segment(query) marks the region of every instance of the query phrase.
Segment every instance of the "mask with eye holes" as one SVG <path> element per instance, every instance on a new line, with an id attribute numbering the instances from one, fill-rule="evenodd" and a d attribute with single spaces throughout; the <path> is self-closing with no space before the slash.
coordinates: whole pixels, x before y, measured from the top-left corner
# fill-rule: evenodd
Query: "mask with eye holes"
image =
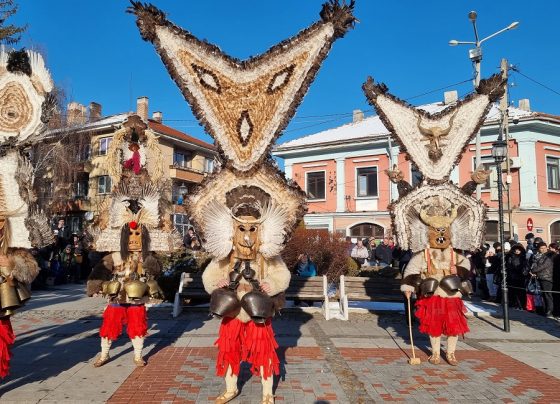
<path id="1" fill-rule="evenodd" d="M 234 248 L 233 252 L 235 258 L 247 260 L 252 260 L 256 259 L 260 244 L 260 225 L 257 220 L 257 219 L 252 216 L 242 216 L 240 217 L 236 217 L 233 224 L 234 226 L 234 233 L 233 242 Z"/>
<path id="2" fill-rule="evenodd" d="M 135 252 L 142 251 L 142 234 L 141 227 L 135 222 L 130 222 L 128 227 L 129 227 L 128 247 L 128 251 Z"/>

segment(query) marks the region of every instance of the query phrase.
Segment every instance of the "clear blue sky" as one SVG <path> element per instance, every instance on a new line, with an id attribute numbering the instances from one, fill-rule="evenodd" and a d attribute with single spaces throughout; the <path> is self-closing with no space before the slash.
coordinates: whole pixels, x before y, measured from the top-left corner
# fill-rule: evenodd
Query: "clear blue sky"
<path id="1" fill-rule="evenodd" d="M 521 21 L 519 28 L 494 38 L 483 45 L 482 77 L 497 72 L 502 56 L 517 65 L 524 74 L 560 92 L 559 1 L 501 1 L 473 0 L 469 1 L 357 0 L 355 14 L 361 22 L 343 38 L 337 41 L 289 127 L 278 141 L 282 142 L 351 121 L 351 110 L 358 108 L 371 112 L 360 87 L 368 75 L 387 84 L 394 94 L 405 99 L 471 78 L 472 70 L 466 46 L 450 47 L 447 43 L 452 39 L 472 41 L 474 36 L 467 14 L 471 10 L 478 11 L 478 30 L 483 38 L 515 21 Z M 124 12 L 129 2 L 124 0 L 77 1 L 73 0 L 19 0 L 20 10 L 11 21 L 29 26 L 20 45 L 43 51 L 55 81 L 68 93 L 68 100 L 87 104 L 91 101 L 102 103 L 104 116 L 134 109 L 137 96 L 149 96 L 150 112 L 162 110 L 167 124 L 208 141 L 208 137 L 194 119 L 188 106 L 164 67 L 151 44 L 141 40 L 134 17 Z M 153 4 L 168 13 L 168 18 L 176 24 L 217 45 L 232 56 L 244 58 L 263 52 L 276 43 L 295 34 L 319 18 L 322 0 L 243 1 L 209 0 L 153 0 Z M 533 110 L 560 115 L 560 96 L 515 73 L 512 78 L 511 99 L 529 98 Z M 442 100 L 442 91 L 411 99 L 414 105 Z M 471 91 L 471 82 L 455 86 L 461 96 Z"/>

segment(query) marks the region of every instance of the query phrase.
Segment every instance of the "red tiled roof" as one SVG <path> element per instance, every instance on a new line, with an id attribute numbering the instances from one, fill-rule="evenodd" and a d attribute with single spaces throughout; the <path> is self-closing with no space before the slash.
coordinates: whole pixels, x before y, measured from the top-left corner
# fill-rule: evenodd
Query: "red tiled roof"
<path id="1" fill-rule="evenodd" d="M 193 137 L 175 129 L 154 120 L 148 118 L 148 124 L 150 128 L 156 132 L 181 140 L 206 148 L 210 150 L 215 151 L 216 147 L 213 145 Z"/>

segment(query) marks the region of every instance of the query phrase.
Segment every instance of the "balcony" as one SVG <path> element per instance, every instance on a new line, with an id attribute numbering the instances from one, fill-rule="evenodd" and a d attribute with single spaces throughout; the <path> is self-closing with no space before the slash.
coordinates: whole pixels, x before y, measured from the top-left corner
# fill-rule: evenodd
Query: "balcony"
<path id="1" fill-rule="evenodd" d="M 172 179 L 174 179 L 196 183 L 200 183 L 206 175 L 204 172 L 188 167 L 174 164 L 169 166 L 169 174 Z"/>

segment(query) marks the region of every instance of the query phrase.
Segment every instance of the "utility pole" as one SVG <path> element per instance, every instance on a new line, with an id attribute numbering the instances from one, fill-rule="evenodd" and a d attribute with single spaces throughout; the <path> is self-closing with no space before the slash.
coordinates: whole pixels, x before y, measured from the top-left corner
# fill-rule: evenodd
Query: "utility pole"
<path id="1" fill-rule="evenodd" d="M 513 234 L 512 212 L 510 194 L 510 190 L 512 181 L 511 174 L 511 161 L 509 155 L 509 113 L 508 115 L 509 102 L 508 85 L 507 80 L 509 76 L 509 67 L 507 59 L 503 58 L 500 65 L 502 74 L 502 78 L 506 80 L 504 87 L 504 94 L 500 101 L 500 110 L 502 119 L 500 129 L 504 135 L 504 139 L 507 145 L 505 162 L 506 164 L 506 177 L 505 184 L 507 200 L 508 230 L 509 229 L 510 238 L 513 238 L 514 232 Z"/>

